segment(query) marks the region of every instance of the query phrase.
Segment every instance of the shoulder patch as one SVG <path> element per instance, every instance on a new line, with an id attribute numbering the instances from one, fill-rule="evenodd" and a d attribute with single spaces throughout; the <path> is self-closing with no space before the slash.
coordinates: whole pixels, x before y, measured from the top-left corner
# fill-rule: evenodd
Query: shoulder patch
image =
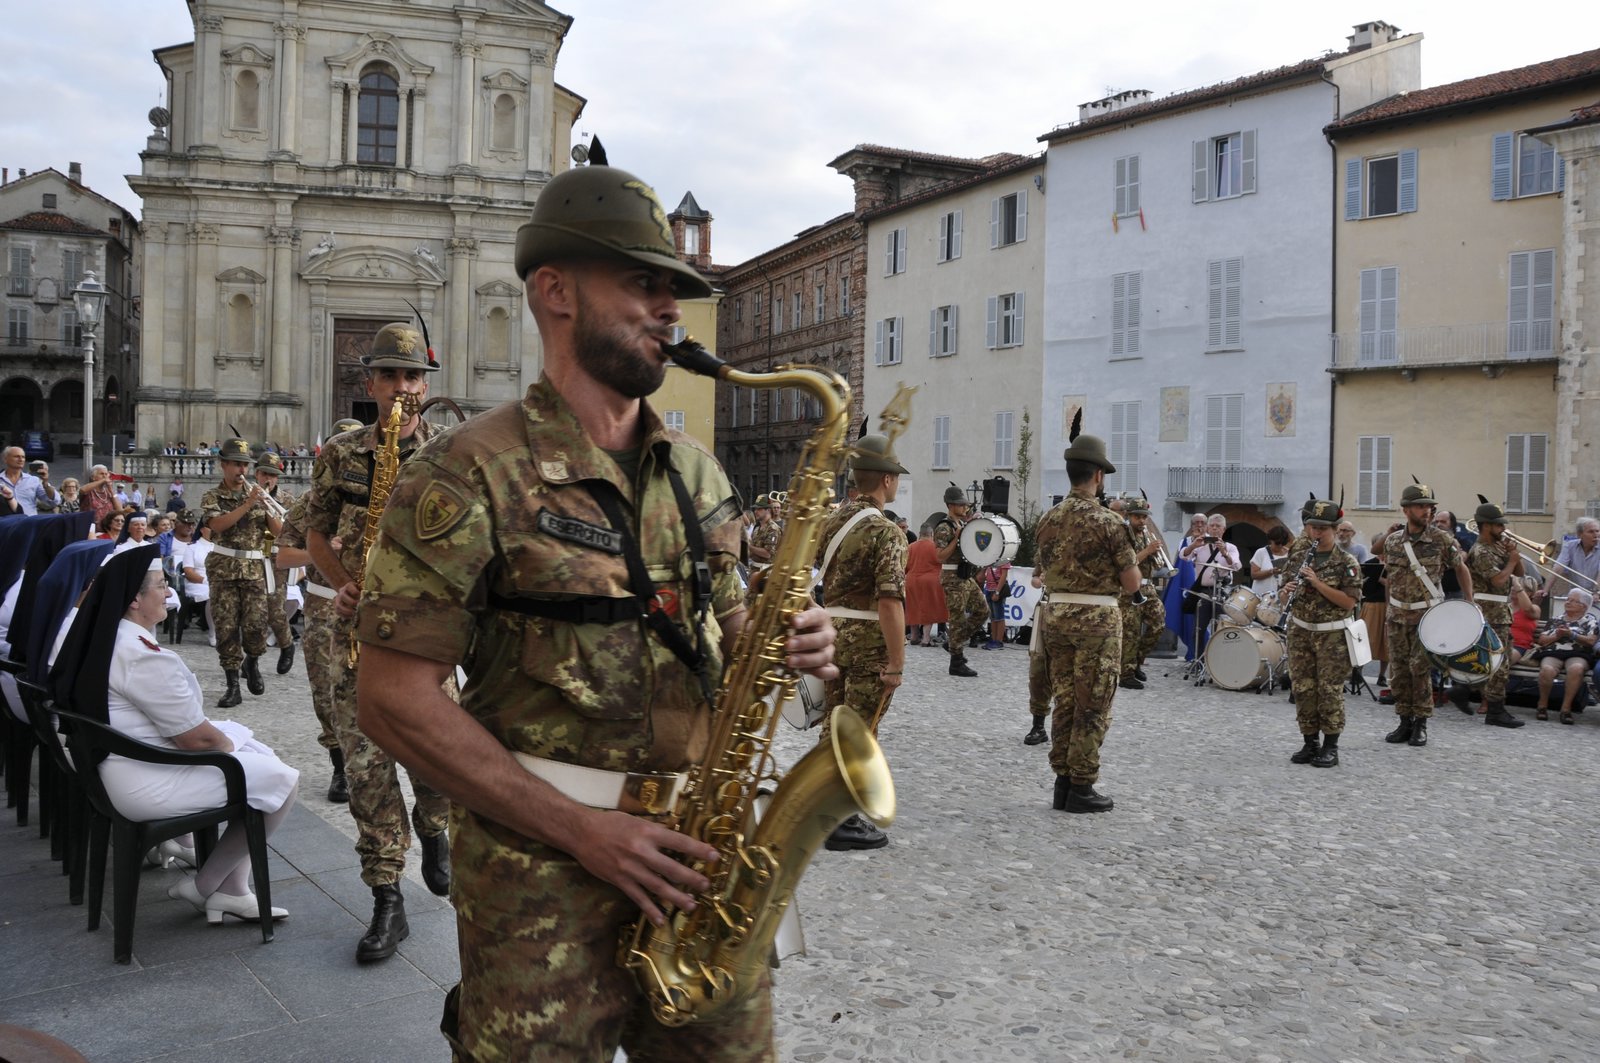
<path id="1" fill-rule="evenodd" d="M 152 651 L 157 652 L 161 652 L 161 648 L 158 644 L 143 636 L 137 636 L 140 642 Z"/>
<path id="2" fill-rule="evenodd" d="M 702 529 L 708 531 L 713 530 L 739 515 L 740 511 L 739 501 L 736 496 L 730 496 L 707 514 L 701 518 L 700 523 Z"/>
<path id="3" fill-rule="evenodd" d="M 548 509 L 541 509 L 536 520 L 538 530 L 552 537 L 618 555 L 623 554 L 622 537 L 617 531 L 590 523 L 578 518 L 557 515 Z"/>
<path id="4" fill-rule="evenodd" d="M 468 504 L 448 485 L 436 481 L 429 484 L 415 508 L 416 530 L 419 540 L 426 542 L 446 536 L 460 524 L 468 512 Z"/>

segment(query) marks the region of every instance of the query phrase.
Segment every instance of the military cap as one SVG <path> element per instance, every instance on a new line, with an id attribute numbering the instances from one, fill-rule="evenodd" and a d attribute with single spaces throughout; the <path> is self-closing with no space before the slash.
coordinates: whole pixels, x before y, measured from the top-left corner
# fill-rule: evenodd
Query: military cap
<path id="1" fill-rule="evenodd" d="M 943 497 L 945 505 L 963 505 L 970 503 L 963 489 L 953 484 L 945 489 Z"/>
<path id="2" fill-rule="evenodd" d="M 1420 505 L 1437 506 L 1437 501 L 1431 489 L 1428 485 L 1420 483 L 1414 483 L 1403 488 L 1400 505 L 1404 506 L 1413 504 Z"/>
<path id="3" fill-rule="evenodd" d="M 757 496 L 753 504 L 753 509 L 770 509 L 772 505 L 770 495 L 763 492 Z"/>
<path id="4" fill-rule="evenodd" d="M 280 455 L 270 451 L 266 451 L 257 460 L 257 471 L 266 471 L 276 475 L 281 475 L 286 468 Z"/>
<path id="5" fill-rule="evenodd" d="M 1107 458 L 1105 444 L 1099 437 L 1087 434 L 1080 434 L 1064 453 L 1064 461 L 1083 461 L 1097 466 L 1109 474 L 1116 472 L 1116 468 Z"/>
<path id="6" fill-rule="evenodd" d="M 218 457 L 219 461 L 235 461 L 253 465 L 256 461 L 249 445 L 245 440 L 237 438 L 231 438 L 223 441 L 219 449 Z"/>
<path id="7" fill-rule="evenodd" d="M 1480 525 L 1492 523 L 1502 525 L 1506 524 L 1506 515 L 1502 507 L 1484 500 L 1476 509 L 1474 513 L 1474 520 Z"/>
<path id="8" fill-rule="evenodd" d="M 198 523 L 199 517 L 197 511 L 191 508 L 184 508 L 177 516 L 177 523 L 182 524 L 194 524 Z"/>
<path id="9" fill-rule="evenodd" d="M 367 354 L 360 359 L 362 365 L 368 368 L 418 368 L 430 372 L 436 371 L 441 367 L 429 357 L 426 343 L 421 332 L 405 323 L 393 323 L 384 326 L 378 331 Z"/>
<path id="10" fill-rule="evenodd" d="M 351 417 L 342 418 L 335 422 L 332 428 L 333 434 L 340 434 L 365 427 L 361 420 Z"/>
<path id="11" fill-rule="evenodd" d="M 1150 512 L 1150 506 L 1148 500 L 1141 495 L 1124 495 L 1125 513 L 1129 515 L 1143 515 L 1148 516 Z"/>
<path id="12" fill-rule="evenodd" d="M 636 263 L 668 270 L 674 275 L 674 291 L 681 296 L 698 299 L 712 295 L 712 288 L 696 271 L 676 257 L 672 233 L 662 204 L 651 187 L 628 172 L 605 165 L 592 165 L 569 170 L 553 178 L 538 195 L 530 220 L 518 229 L 514 262 L 519 279 L 547 262 L 570 260 L 608 260 Z"/>
<path id="13" fill-rule="evenodd" d="M 906 474 L 907 470 L 900 464 L 892 450 L 890 441 L 886 435 L 874 434 L 861 437 L 854 445 L 851 460 L 852 469 L 860 471 L 872 471 L 888 473 Z"/>
<path id="14" fill-rule="evenodd" d="M 892 522 L 897 522 L 901 519 L 894 510 L 885 509 L 884 514 L 885 518 Z"/>
<path id="15" fill-rule="evenodd" d="M 1302 524 L 1317 526 L 1334 526 L 1344 515 L 1339 506 L 1330 500 L 1318 499 L 1313 497 L 1304 504 L 1301 511 Z"/>

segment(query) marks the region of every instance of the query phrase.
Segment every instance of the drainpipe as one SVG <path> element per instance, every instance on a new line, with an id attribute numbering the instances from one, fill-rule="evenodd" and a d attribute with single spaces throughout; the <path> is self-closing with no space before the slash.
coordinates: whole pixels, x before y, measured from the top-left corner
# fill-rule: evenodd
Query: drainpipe
<path id="1" fill-rule="evenodd" d="M 1337 147 L 1333 138 L 1325 133 L 1325 138 L 1330 148 L 1331 189 L 1330 206 L 1330 349 L 1337 325 L 1337 235 L 1340 218 L 1339 205 L 1339 182 Z M 1328 478 L 1330 498 L 1334 487 L 1338 375 L 1330 373 L 1330 400 Z M 1321 76 L 1332 87 L 1335 94 L 1335 121 L 1342 117 L 1342 111 L 1340 87 L 1329 75 L 1325 66 Z"/>

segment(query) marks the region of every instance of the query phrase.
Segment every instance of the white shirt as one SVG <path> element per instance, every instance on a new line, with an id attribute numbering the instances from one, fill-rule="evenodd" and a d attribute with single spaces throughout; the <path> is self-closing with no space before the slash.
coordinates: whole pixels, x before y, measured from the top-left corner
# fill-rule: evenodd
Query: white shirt
<path id="1" fill-rule="evenodd" d="M 1 473 L 7 486 L 11 488 L 14 497 L 24 515 L 32 516 L 38 513 L 36 496 L 41 486 L 41 481 L 30 473 L 23 471 L 14 485 L 8 473 Z"/>
<path id="2" fill-rule="evenodd" d="M 1275 592 L 1278 586 L 1277 571 L 1273 572 L 1263 579 L 1254 579 L 1253 575 L 1252 591 L 1258 595 L 1264 597 Z M 1272 569 L 1275 561 L 1280 560 L 1272 555 L 1269 547 L 1263 547 L 1258 549 L 1251 559 L 1252 568 Z M 1284 559 L 1288 558 L 1286 553 Z"/>
<path id="3" fill-rule="evenodd" d="M 1241 566 L 1237 549 L 1233 544 L 1222 541 L 1215 543 L 1201 543 L 1199 547 L 1190 557 L 1191 562 L 1195 564 L 1198 574 L 1197 582 L 1201 585 L 1209 587 L 1216 584 L 1219 568 L 1202 566 L 1216 565 L 1228 570 L 1237 571 Z"/>
<path id="4" fill-rule="evenodd" d="M 213 549 L 213 543 L 202 537 L 189 545 L 184 554 L 182 565 L 187 568 L 192 568 L 203 578 L 200 583 L 186 582 L 186 593 L 192 601 L 209 601 L 209 582 L 206 578 L 206 559 Z"/>

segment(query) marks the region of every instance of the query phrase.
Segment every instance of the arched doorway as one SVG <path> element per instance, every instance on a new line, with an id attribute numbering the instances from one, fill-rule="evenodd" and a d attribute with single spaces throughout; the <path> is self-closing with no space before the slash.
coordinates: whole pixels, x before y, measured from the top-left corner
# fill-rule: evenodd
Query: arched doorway
<path id="1" fill-rule="evenodd" d="M 46 422 L 43 395 L 38 385 L 28 378 L 13 377 L 0 384 L 0 435 L 8 440 L 16 438 L 21 432 L 28 430 L 49 430 L 50 425 Z"/>
<path id="2" fill-rule="evenodd" d="M 59 381 L 51 390 L 49 400 L 49 430 L 58 433 L 82 433 L 83 393 L 82 381 L 75 379 Z"/>

